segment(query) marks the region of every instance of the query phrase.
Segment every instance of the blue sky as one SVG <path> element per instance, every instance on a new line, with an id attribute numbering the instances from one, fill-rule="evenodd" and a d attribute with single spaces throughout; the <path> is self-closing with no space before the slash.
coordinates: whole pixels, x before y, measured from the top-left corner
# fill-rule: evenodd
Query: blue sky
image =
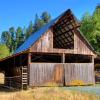
<path id="1" fill-rule="evenodd" d="M 7 30 L 12 26 L 16 27 L 15 28 L 19 26 L 23 27 L 28 25 L 31 19 L 32 20 L 34 21 L 34 17 L 37 12 L 38 16 L 40 14 L 44 11 L 48 11 L 52 16 L 52 18 L 55 18 L 56 17 L 61 13 L 69 8 L 70 8 L 78 19 L 80 19 L 84 13 L 88 11 L 88 13 L 89 11 L 91 15 L 92 14 L 97 4 L 100 3 L 100 0 L 0 0 L 0 35 L 2 31 Z"/>

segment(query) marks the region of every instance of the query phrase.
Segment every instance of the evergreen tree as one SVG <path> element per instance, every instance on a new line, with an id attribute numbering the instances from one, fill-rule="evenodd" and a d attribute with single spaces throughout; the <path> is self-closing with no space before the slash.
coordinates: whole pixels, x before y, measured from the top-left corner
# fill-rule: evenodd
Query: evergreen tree
<path id="1" fill-rule="evenodd" d="M 41 16 L 41 18 L 44 22 L 45 24 L 49 22 L 51 19 L 50 13 L 49 15 L 48 12 L 43 12 Z"/>
<path id="2" fill-rule="evenodd" d="M 27 29 L 26 30 L 26 34 L 25 32 L 26 38 L 26 39 L 30 36 L 33 31 L 33 24 L 31 20 Z"/>
<path id="3" fill-rule="evenodd" d="M 18 27 L 16 31 L 16 48 L 18 48 L 25 40 L 22 28 L 20 27 Z"/>
<path id="4" fill-rule="evenodd" d="M 40 19 L 37 14 L 36 14 L 34 22 L 34 27 L 33 25 L 34 32 L 35 32 L 41 28 L 44 24 L 43 20 Z"/>

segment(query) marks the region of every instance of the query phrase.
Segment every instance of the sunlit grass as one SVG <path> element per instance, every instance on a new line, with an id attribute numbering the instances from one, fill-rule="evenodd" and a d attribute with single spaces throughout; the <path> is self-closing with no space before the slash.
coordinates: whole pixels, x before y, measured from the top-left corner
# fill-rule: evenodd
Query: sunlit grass
<path id="1" fill-rule="evenodd" d="M 76 91 L 65 90 L 61 88 L 63 87 L 43 87 L 39 88 L 36 88 L 25 91 L 16 92 L 6 93 L 2 92 L 4 93 L 0 93 L 0 99 L 3 100 L 100 100 L 100 97 L 98 96 L 93 95 L 85 93 L 75 92 Z"/>
<path id="2" fill-rule="evenodd" d="M 65 89 L 61 87 L 53 87 L 57 84 L 51 84 L 51 86 L 52 87 L 39 87 L 25 91 L 13 92 L 9 92 L 5 90 L 5 92 L 0 92 L 0 100 L 100 100 L 100 96 L 97 96 L 92 94 L 81 92 L 71 90 Z M 4 77 L 3 73 L 2 75 L 1 73 L 0 76 L 1 80 L 0 78 L 0 84 L 3 84 L 4 80 L 3 76 Z M 46 84 L 49 84 L 50 85 L 49 83 Z"/>

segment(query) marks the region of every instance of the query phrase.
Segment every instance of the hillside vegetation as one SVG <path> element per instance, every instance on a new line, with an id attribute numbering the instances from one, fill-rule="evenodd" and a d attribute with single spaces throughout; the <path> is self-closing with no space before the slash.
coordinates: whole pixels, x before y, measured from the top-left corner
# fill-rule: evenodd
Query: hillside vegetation
<path id="1" fill-rule="evenodd" d="M 0 44 L 0 58 L 3 58 L 10 55 L 10 54 L 9 50 L 5 44 Z"/>

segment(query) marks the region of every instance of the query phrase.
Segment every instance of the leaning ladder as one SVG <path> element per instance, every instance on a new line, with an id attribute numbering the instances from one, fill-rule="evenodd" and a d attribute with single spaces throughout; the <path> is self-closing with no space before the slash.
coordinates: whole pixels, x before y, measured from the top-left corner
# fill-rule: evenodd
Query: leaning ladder
<path id="1" fill-rule="evenodd" d="M 27 89 L 28 81 L 28 71 L 27 66 L 22 66 L 22 89 Z"/>

